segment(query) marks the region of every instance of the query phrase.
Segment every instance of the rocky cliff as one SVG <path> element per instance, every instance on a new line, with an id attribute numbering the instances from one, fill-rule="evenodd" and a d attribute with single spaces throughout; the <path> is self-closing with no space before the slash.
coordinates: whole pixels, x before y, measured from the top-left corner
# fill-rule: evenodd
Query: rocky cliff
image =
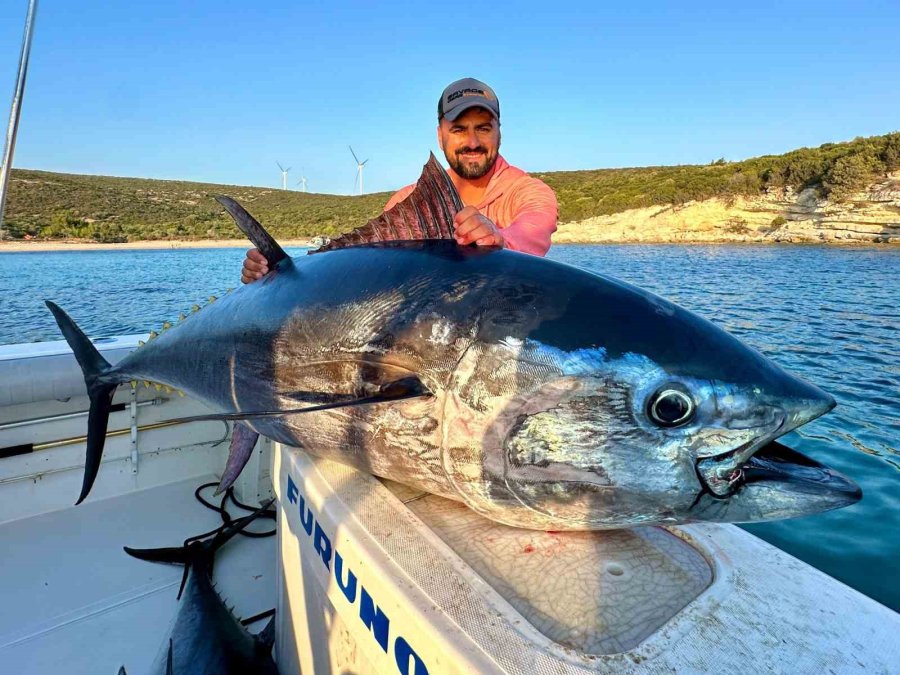
<path id="1" fill-rule="evenodd" d="M 807 189 L 795 194 L 790 188 L 774 190 L 757 197 L 718 198 L 673 205 L 632 209 L 611 215 L 599 216 L 576 222 L 561 223 L 553 239 L 554 243 L 673 242 L 759 242 L 900 244 L 900 172 L 896 172 L 841 202 L 832 202 L 818 197 L 815 190 Z"/>

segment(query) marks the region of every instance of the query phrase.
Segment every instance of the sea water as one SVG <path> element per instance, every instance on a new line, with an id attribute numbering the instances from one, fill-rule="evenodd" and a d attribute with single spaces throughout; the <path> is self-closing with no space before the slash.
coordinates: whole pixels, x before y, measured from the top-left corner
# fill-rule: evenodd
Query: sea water
<path id="1" fill-rule="evenodd" d="M 613 246 L 554 246 L 551 258 L 621 279 L 663 296 L 712 320 L 784 367 L 831 393 L 840 405 L 831 413 L 784 437 L 784 443 L 850 476 L 864 489 L 864 500 L 849 508 L 795 520 L 745 526 L 746 529 L 900 612 L 900 367 L 900 249 L 802 246 L 617 245 Z M 243 249 L 168 249 L 0 254 L 0 344 L 62 339 L 42 299 L 50 299 L 61 305 L 90 336 L 145 333 L 232 286 L 238 286 Z"/>

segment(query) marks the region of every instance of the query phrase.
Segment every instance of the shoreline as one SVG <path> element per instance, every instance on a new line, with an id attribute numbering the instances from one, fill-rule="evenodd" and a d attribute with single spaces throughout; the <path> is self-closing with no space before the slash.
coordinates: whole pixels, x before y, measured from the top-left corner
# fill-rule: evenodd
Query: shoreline
<path id="1" fill-rule="evenodd" d="M 144 240 L 121 243 L 108 244 L 79 240 L 54 241 L 16 240 L 0 241 L 0 253 L 79 251 L 151 250 L 189 249 L 204 248 L 237 248 L 248 249 L 253 247 L 252 243 L 245 239 L 223 239 L 219 240 L 206 239 L 202 240 Z M 288 239 L 278 242 L 284 247 L 305 247 L 309 245 L 310 239 Z"/>
<path id="2" fill-rule="evenodd" d="M 0 253 L 30 253 L 74 251 L 159 250 L 186 249 L 210 249 L 227 248 L 250 249 L 253 245 L 249 240 L 241 239 L 205 240 L 145 240 L 113 244 L 104 244 L 88 241 L 71 240 L 65 241 L 38 241 L 30 240 L 0 241 Z M 566 236 L 563 241 L 553 241 L 553 247 L 574 245 L 597 246 L 624 245 L 647 245 L 652 246 L 667 245 L 690 246 L 726 245 L 735 246 L 819 246 L 839 248 L 864 248 L 894 250 L 900 242 L 896 241 L 880 243 L 863 240 L 797 241 L 774 241 L 770 239 L 750 240 L 730 240 L 725 238 L 716 240 L 626 240 L 578 241 Z M 310 239 L 288 239 L 278 242 L 285 248 L 309 247 Z"/>

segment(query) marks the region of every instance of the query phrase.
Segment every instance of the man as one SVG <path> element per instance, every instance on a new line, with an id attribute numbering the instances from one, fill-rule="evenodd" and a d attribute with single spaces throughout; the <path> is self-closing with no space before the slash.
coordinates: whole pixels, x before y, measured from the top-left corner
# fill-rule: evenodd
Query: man
<path id="1" fill-rule="evenodd" d="M 438 142 L 449 164 L 449 176 L 456 187 L 465 206 L 454 218 L 456 240 L 460 245 L 497 246 L 541 256 L 549 250 L 551 234 L 556 230 L 558 209 L 555 194 L 545 183 L 508 164 L 499 152 L 501 138 L 499 101 L 490 86 L 472 78 L 465 78 L 448 85 L 438 103 Z M 267 261 L 255 248 L 247 252 L 242 271 L 242 282 L 247 283 L 260 278 L 268 272 Z M 410 185 L 394 194 L 384 208 L 388 210 L 408 196 L 416 185 Z"/>

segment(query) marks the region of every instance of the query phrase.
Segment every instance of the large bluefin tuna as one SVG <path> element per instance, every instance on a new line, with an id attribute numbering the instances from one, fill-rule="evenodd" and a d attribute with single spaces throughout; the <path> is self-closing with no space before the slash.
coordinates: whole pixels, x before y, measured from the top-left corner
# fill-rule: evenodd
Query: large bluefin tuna
<path id="1" fill-rule="evenodd" d="M 798 516 L 852 504 L 862 496 L 857 486 L 845 477 L 773 441 L 828 411 L 836 404 L 828 394 L 786 372 L 715 325 L 659 297 L 619 281 L 545 259 L 505 250 L 459 247 L 452 238 L 452 215 L 462 206 L 449 178 L 432 157 L 409 199 L 359 229 L 302 258 L 291 259 L 240 206 L 224 197 L 220 200 L 274 267 L 265 278 L 243 287 L 188 318 L 110 367 L 62 310 L 48 303 L 82 366 L 92 401 L 83 499 L 89 491 L 100 463 L 110 398 L 118 383 L 150 379 L 181 389 L 248 427 L 238 427 L 223 484 L 233 481 L 258 434 L 466 504 L 491 519 L 517 526 L 545 529 L 597 529 L 697 521 L 754 521 Z"/>

